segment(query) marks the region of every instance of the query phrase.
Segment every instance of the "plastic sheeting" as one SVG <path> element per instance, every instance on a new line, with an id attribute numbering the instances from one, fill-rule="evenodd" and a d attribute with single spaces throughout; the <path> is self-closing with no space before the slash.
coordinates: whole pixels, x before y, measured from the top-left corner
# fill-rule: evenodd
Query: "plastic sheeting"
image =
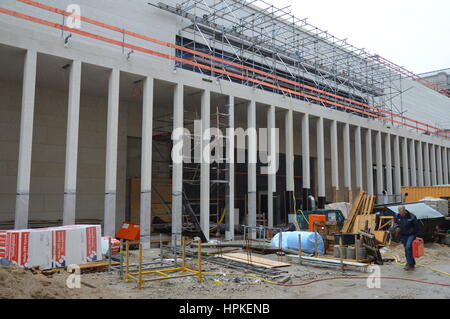
<path id="1" fill-rule="evenodd" d="M 413 204 L 404 204 L 405 208 L 412 213 L 420 220 L 420 219 L 424 219 L 443 218 L 444 216 L 439 212 L 435 210 L 426 204 L 424 203 L 415 203 Z M 396 214 L 398 214 L 398 209 L 401 205 L 397 206 L 388 206 L 387 208 Z"/>
<path id="2" fill-rule="evenodd" d="M 318 233 L 301 231 L 294 231 L 292 232 L 282 232 L 281 234 L 282 240 L 281 245 L 283 249 L 287 249 L 298 250 L 299 246 L 298 239 L 300 233 L 301 237 L 301 244 L 302 252 L 310 253 L 314 253 L 315 249 L 315 234 L 317 234 L 317 244 L 319 256 L 324 254 L 324 243 L 322 237 Z M 271 243 L 272 247 L 279 247 L 279 233 L 272 238 Z"/>

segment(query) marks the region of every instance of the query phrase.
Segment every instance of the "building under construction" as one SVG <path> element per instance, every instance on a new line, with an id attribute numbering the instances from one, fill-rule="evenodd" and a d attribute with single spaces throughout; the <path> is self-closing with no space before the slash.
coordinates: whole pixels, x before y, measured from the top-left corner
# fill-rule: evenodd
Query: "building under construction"
<path id="1" fill-rule="evenodd" d="M 314 197 L 320 209 L 328 202 L 351 202 L 361 189 L 388 202 L 399 201 L 401 186 L 429 186 L 449 183 L 450 149 L 450 91 L 417 75 L 379 55 L 360 49 L 293 15 L 288 7 L 278 8 L 264 1 L 244 0 L 188 0 L 148 1 L 78 0 L 76 5 L 67 0 L 2 0 L 0 9 L 0 229 L 83 223 L 101 223 L 105 235 L 114 235 L 122 221 L 140 223 L 142 237 L 164 230 L 178 237 L 186 223 L 186 210 L 192 210 L 207 238 L 213 227 L 232 240 L 236 224 L 277 226 L 288 224 L 288 214 L 313 206 L 310 196 Z M 217 142 L 214 162 L 196 161 L 212 142 Z M 173 156 L 174 145 L 181 146 L 184 161 L 176 161 Z M 240 128 L 248 133 L 243 144 L 233 133 Z M 277 171 L 264 170 L 268 164 L 276 164 Z M 183 127 L 182 135 L 174 133 Z"/>

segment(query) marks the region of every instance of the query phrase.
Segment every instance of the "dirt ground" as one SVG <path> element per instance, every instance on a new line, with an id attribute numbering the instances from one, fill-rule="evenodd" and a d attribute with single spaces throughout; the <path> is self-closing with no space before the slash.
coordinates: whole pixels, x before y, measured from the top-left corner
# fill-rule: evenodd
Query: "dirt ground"
<path id="1" fill-rule="evenodd" d="M 197 277 L 192 277 L 146 282 L 143 289 L 137 289 L 135 282 L 126 283 L 120 279 L 117 272 L 84 274 L 81 277 L 81 288 L 68 289 L 65 284 L 69 274 L 62 270 L 49 278 L 41 274 L 34 275 L 30 272 L 16 267 L 0 267 L 0 298 L 85 298 L 89 299 L 116 298 L 140 298 L 191 299 L 214 298 L 226 299 L 291 298 L 295 299 L 302 298 L 371 298 L 407 299 L 414 298 L 433 298 L 446 299 L 450 298 L 450 287 L 441 286 L 403 280 L 381 279 L 379 288 L 368 288 L 366 279 L 350 279 L 356 276 L 368 276 L 370 273 L 347 269 L 343 274 L 340 267 L 326 268 L 304 264 L 300 265 L 291 261 L 291 267 L 281 268 L 286 271 L 278 281 L 284 279 L 287 284 L 305 283 L 314 280 L 344 275 L 349 278 L 316 282 L 303 286 L 280 286 L 269 284 L 258 278 L 235 275 L 205 275 L 203 282 L 198 282 Z M 380 267 L 380 276 L 399 277 L 409 279 L 450 284 L 450 276 L 423 267 L 407 272 L 394 262 L 388 262 Z M 424 257 L 419 258 L 416 263 L 450 273 L 450 246 L 435 244 L 427 244 Z M 236 273 L 237 270 L 229 269 L 204 261 L 202 267 L 204 272 Z M 397 256 L 400 262 L 404 261 L 403 246 L 391 247 L 382 257 Z M 159 249 L 151 249 L 144 254 L 146 261 L 157 258 L 159 253 Z M 187 259 L 187 266 L 196 269 L 196 260 Z M 266 257 L 276 260 L 276 255 L 266 255 Z M 131 253 L 132 259 L 136 259 L 136 250 Z M 289 262 L 287 257 L 283 257 L 283 261 Z"/>

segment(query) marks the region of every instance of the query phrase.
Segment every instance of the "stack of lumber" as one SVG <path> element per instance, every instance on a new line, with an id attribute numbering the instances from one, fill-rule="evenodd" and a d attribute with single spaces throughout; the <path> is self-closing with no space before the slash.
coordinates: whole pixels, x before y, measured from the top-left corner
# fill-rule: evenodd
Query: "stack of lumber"
<path id="1" fill-rule="evenodd" d="M 373 211 L 376 199 L 376 195 L 369 195 L 364 192 L 361 192 L 354 201 L 350 212 L 346 220 L 342 229 L 342 233 L 349 233 L 356 234 L 363 231 L 373 234 L 375 240 L 380 244 L 385 244 L 388 232 L 387 230 L 393 221 L 393 218 L 389 216 L 377 216 Z"/>
<path id="2" fill-rule="evenodd" d="M 376 198 L 376 195 L 369 195 L 361 191 L 353 203 L 351 210 L 346 220 L 342 229 L 342 233 L 358 233 L 361 229 L 365 229 L 366 221 L 370 230 L 375 230 L 376 224 L 376 215 L 373 214 L 373 210 Z"/>

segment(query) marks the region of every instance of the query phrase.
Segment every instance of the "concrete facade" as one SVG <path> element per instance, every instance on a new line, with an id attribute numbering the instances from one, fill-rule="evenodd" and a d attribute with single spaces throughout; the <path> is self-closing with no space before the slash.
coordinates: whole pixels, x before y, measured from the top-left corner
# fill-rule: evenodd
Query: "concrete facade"
<path id="1" fill-rule="evenodd" d="M 305 195 L 311 193 L 322 200 L 351 201 L 361 189 L 380 196 L 384 191 L 394 199 L 398 199 L 400 185 L 418 184 L 433 185 L 449 180 L 450 143 L 448 139 L 425 135 L 411 128 L 389 125 L 382 121 L 363 117 L 250 87 L 214 78 L 178 68 L 172 61 L 89 39 L 74 34 L 67 40 L 68 33 L 3 15 L 0 21 L 0 132 L 0 222 L 6 227 L 22 228 L 30 225 L 62 223 L 65 216 L 68 223 L 85 221 L 104 223 L 105 233 L 113 234 L 121 222 L 129 219 L 129 178 L 141 177 L 140 204 L 140 219 L 144 236 L 150 235 L 154 198 L 152 182 L 165 178 L 171 186 L 171 201 L 172 235 L 180 236 L 184 170 L 182 163 L 172 163 L 170 157 L 171 143 L 157 146 L 154 137 L 178 127 L 192 129 L 190 120 L 201 120 L 203 130 L 210 126 L 210 116 L 216 106 L 228 107 L 231 127 L 253 128 L 268 127 L 268 122 L 280 129 L 277 145 L 269 144 L 269 148 L 290 156 L 285 161 L 286 176 L 265 176 L 269 186 L 264 190 L 258 186 L 260 172 L 255 164 L 248 164 L 245 194 L 237 194 L 234 180 L 229 178 L 228 205 L 232 210 L 233 197 L 246 197 L 247 224 L 256 225 L 260 205 L 258 198 L 265 190 L 269 194 L 279 191 L 279 180 L 285 181 L 283 189 Z M 132 0 L 125 6 L 110 0 L 81 1 L 82 15 L 117 25 L 122 25 L 134 31 L 163 40 L 172 42 L 183 23 L 181 19 L 136 0 Z M 450 122 L 449 99 L 411 80 L 412 89 L 403 94 L 411 117 L 433 124 L 444 119 Z M 207 186 L 210 181 L 209 164 L 202 164 L 202 188 L 200 194 L 200 222 L 205 232 L 210 226 L 209 210 L 214 195 Z M 1 7 L 49 20 L 56 19 L 50 13 L 10 0 L 2 2 Z M 134 44 L 173 55 L 175 50 L 137 39 Z M 249 158 L 262 151 L 255 139 L 245 146 L 236 145 L 236 149 L 247 148 Z M 136 162 L 130 161 L 132 137 L 142 140 Z M 274 198 L 267 196 L 269 223 L 275 224 Z M 228 217 L 227 238 L 233 238 L 233 219 Z M 83 22 L 82 30 L 92 32 L 99 30 Z M 102 31 L 103 36 L 118 37 L 113 31 Z M 64 8 L 71 2 L 62 0 L 59 8 Z M 148 21 L 152 21 L 152 28 L 148 28 Z M 51 6 L 52 1 L 41 1 Z M 295 169 L 301 162 L 301 169 Z"/>

